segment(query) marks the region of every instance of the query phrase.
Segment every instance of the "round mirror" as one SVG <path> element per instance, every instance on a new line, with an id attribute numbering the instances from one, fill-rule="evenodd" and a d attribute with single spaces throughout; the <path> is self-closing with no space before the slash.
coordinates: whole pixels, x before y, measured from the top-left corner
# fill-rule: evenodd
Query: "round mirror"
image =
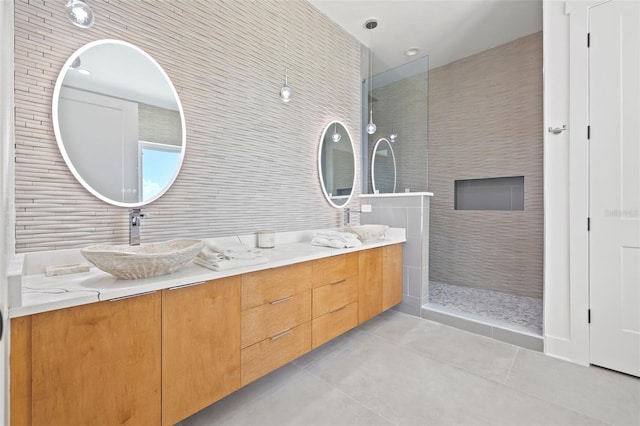
<path id="1" fill-rule="evenodd" d="M 331 205 L 337 208 L 345 206 L 350 200 L 352 196 L 356 177 L 356 163 L 352 139 L 349 133 L 344 125 L 338 121 L 333 121 L 326 126 L 321 137 L 320 142 L 318 159 L 319 173 L 321 184 L 325 197 Z"/>
<path id="2" fill-rule="evenodd" d="M 119 40 L 99 40 L 83 46 L 68 59 L 61 70 L 54 89 L 52 110 L 55 135 L 64 160 L 76 179 L 91 193 L 107 203 L 125 207 L 138 207 L 154 201 L 166 192 L 177 176 L 185 155 L 186 134 L 183 110 L 175 88 L 166 73 L 152 57 L 134 45 Z"/>
<path id="3" fill-rule="evenodd" d="M 386 138 L 381 138 L 376 143 L 374 147 L 371 166 L 372 174 L 372 182 L 374 193 L 394 193 L 396 188 L 396 167 L 395 156 L 391 145 Z"/>

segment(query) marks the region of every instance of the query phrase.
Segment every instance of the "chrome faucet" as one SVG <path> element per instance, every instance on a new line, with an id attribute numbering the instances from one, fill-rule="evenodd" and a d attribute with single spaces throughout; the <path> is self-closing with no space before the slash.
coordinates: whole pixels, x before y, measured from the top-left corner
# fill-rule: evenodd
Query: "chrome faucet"
<path id="1" fill-rule="evenodd" d="M 352 210 L 349 208 L 345 208 L 344 211 L 344 221 L 343 223 L 345 227 L 350 225 L 351 219 L 351 213 L 361 213 L 361 210 Z"/>
<path id="2" fill-rule="evenodd" d="M 141 220 L 149 216 L 144 213 L 142 213 L 140 208 L 134 208 L 130 209 L 129 222 L 129 245 L 135 246 L 136 245 L 140 245 L 140 230 Z"/>

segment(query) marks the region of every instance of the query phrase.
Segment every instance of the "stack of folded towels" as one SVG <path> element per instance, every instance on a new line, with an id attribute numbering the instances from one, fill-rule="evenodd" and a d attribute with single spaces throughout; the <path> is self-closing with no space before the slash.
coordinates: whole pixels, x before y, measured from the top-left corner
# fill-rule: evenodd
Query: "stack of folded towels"
<path id="1" fill-rule="evenodd" d="M 218 244 L 205 240 L 205 245 L 194 261 L 195 264 L 217 271 L 236 268 L 258 264 L 265 263 L 269 261 L 268 257 L 264 256 L 262 250 L 250 247 L 244 244 L 239 243 L 235 243 Z"/>
<path id="2" fill-rule="evenodd" d="M 348 232 L 334 231 L 328 230 L 330 231 L 320 231 L 316 233 L 311 241 L 311 244 L 319 246 L 323 246 L 335 248 L 347 248 L 360 246 L 362 243 L 356 234 Z"/>

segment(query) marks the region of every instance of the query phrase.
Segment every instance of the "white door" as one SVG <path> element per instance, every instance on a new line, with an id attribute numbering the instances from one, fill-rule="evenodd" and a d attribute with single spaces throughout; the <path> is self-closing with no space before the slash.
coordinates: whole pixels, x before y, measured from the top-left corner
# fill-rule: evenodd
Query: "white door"
<path id="1" fill-rule="evenodd" d="M 590 303 L 591 313 L 590 336 L 590 363 L 634 375 L 640 377 L 640 1 L 613 0 L 590 9 L 589 87 L 590 130 Z"/>

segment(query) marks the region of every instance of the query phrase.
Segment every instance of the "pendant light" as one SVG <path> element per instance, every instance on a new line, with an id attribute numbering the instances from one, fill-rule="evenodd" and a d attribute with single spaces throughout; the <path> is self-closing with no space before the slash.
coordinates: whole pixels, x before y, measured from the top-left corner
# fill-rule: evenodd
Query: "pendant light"
<path id="1" fill-rule="evenodd" d="M 340 142 L 342 136 L 337 130 L 337 123 L 335 123 L 334 126 L 334 131 L 332 135 L 332 140 L 335 144 L 336 143 Z"/>
<path id="2" fill-rule="evenodd" d="M 367 133 L 371 135 L 375 133 L 377 129 L 377 127 L 373 121 L 372 116 L 373 111 L 372 102 L 369 102 L 370 111 L 369 118 L 369 122 L 366 127 Z M 372 33 L 370 33 L 369 59 L 369 74 L 370 92 L 372 91 L 371 82 L 371 78 L 373 77 L 373 73 L 372 64 L 373 66 L 372 57 Z M 373 30 L 377 27 L 378 23 L 376 19 L 368 19 L 365 23 L 365 27 L 369 30 Z"/>
<path id="3" fill-rule="evenodd" d="M 70 21 L 75 25 L 81 28 L 89 28 L 93 26 L 94 22 L 94 15 L 92 10 L 89 5 L 82 0 L 68 0 L 65 7 L 67 15 Z"/>
<path id="4" fill-rule="evenodd" d="M 288 85 L 288 70 L 285 66 L 285 81 L 283 86 L 280 90 L 280 98 L 284 103 L 288 103 L 291 100 L 293 91 L 292 90 Z"/>
<path id="5" fill-rule="evenodd" d="M 394 125 L 392 121 L 392 128 L 391 133 L 389 137 L 390 142 L 392 143 L 396 141 L 398 137 L 398 135 L 394 130 Z"/>

